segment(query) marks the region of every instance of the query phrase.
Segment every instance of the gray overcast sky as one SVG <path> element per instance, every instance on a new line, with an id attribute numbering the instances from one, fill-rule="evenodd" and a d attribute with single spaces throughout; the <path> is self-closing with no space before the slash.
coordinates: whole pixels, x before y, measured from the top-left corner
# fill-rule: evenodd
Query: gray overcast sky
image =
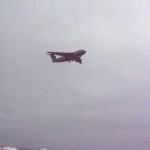
<path id="1" fill-rule="evenodd" d="M 127 150 L 142 150 L 150 150 L 150 48 L 150 4 L 149 0 L 12 0 L 0 0 L 0 105 L 0 145 L 5 145 L 24 147 L 39 147 L 56 148 L 67 150 L 111 150 L 116 149 Z M 52 63 L 49 57 L 45 55 L 45 51 L 74 51 L 83 48 L 88 52 L 83 57 L 83 64 L 73 63 L 64 63 L 56 64 Z"/>

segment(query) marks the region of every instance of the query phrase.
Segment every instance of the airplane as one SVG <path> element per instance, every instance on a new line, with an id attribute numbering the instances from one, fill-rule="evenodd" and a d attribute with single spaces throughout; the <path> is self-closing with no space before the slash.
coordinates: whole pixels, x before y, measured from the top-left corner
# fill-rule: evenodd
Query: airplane
<path id="1" fill-rule="evenodd" d="M 51 57 L 53 63 L 54 62 L 66 62 L 75 61 L 80 63 L 81 65 L 82 61 L 81 56 L 85 54 L 86 52 L 86 51 L 82 49 L 74 52 L 53 52 L 49 51 L 45 54 L 48 55 Z M 61 56 L 57 58 L 56 59 L 56 55 Z"/>

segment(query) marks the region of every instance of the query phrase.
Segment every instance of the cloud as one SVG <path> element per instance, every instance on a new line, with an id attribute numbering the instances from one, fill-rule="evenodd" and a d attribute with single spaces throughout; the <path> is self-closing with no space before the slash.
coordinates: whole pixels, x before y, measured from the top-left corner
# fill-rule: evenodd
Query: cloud
<path id="1" fill-rule="evenodd" d="M 7 146 L 0 149 L 4 150 L 19 150 L 17 148 L 13 147 L 12 147 Z"/>

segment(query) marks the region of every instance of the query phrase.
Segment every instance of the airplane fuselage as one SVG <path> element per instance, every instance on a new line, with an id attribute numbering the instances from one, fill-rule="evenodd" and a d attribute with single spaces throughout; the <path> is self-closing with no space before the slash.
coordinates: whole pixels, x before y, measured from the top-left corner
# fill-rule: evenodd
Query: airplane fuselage
<path id="1" fill-rule="evenodd" d="M 57 58 L 56 57 L 55 55 L 57 55 L 57 53 L 55 54 L 56 53 L 51 53 L 50 55 L 52 59 L 52 62 L 64 62 L 68 61 L 68 62 L 72 61 L 76 61 L 77 62 L 82 63 L 82 61 L 81 56 L 85 54 L 87 52 L 84 50 L 78 50 L 78 51 L 71 53 L 67 54 L 69 55 L 66 54 L 66 56 L 61 56 Z"/>

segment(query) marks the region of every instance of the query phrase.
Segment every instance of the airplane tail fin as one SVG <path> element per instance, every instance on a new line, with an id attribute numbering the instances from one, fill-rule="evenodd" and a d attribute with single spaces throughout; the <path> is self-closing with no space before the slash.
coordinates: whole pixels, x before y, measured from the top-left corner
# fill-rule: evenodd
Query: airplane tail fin
<path id="1" fill-rule="evenodd" d="M 48 54 L 51 58 L 53 62 L 57 59 L 56 58 L 55 54 L 51 53 L 47 53 L 47 56 Z"/>
<path id="2" fill-rule="evenodd" d="M 54 54 L 50 54 L 50 56 L 53 62 L 54 61 L 56 60 L 56 56 Z"/>

